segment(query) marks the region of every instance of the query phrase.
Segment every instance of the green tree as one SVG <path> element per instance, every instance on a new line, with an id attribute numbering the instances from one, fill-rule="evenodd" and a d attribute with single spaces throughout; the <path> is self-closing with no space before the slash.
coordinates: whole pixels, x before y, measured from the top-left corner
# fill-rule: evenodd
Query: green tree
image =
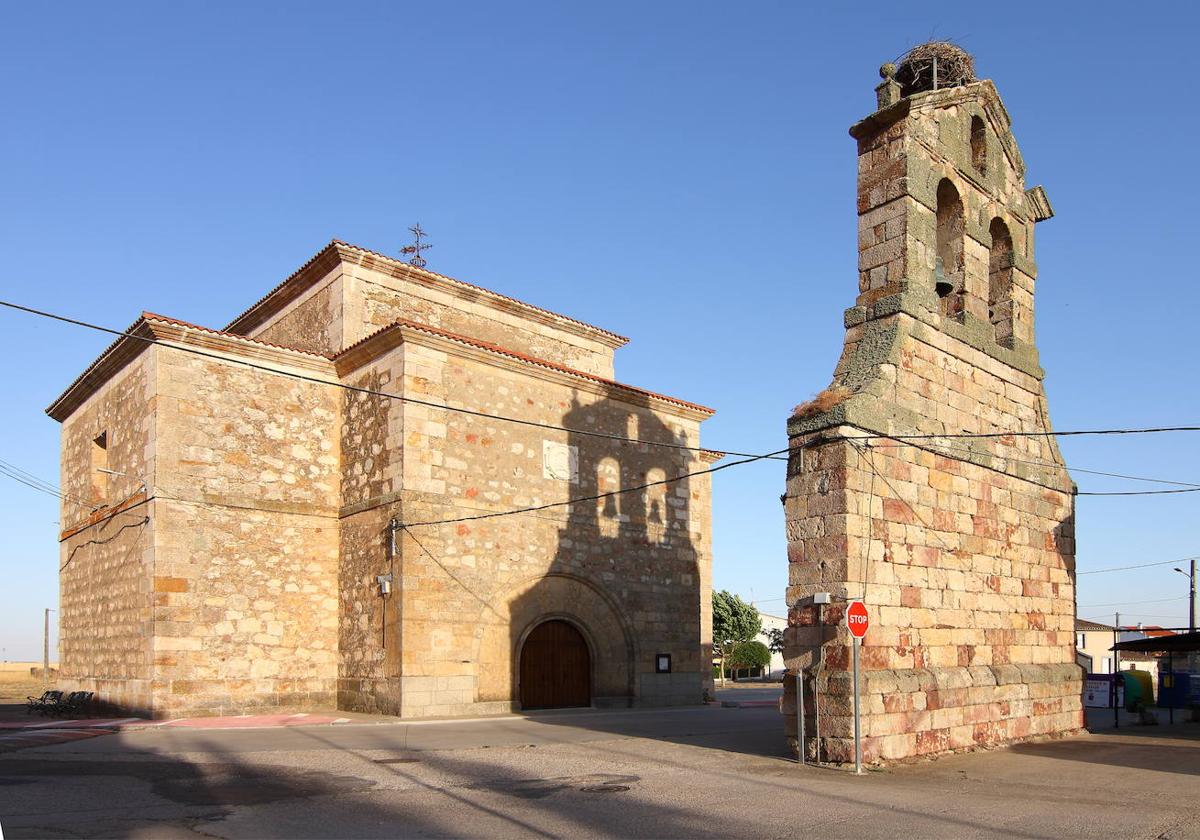
<path id="1" fill-rule="evenodd" d="M 758 640 L 747 640 L 736 644 L 729 656 L 729 664 L 735 671 L 742 669 L 766 668 L 770 664 L 771 654 L 767 646 Z"/>
<path id="2" fill-rule="evenodd" d="M 724 680 L 725 666 L 727 659 L 739 642 L 752 640 L 761 631 L 761 619 L 756 608 L 743 600 L 738 596 L 723 590 L 713 594 L 713 640 L 714 652 L 721 660 L 722 684 Z"/>
<path id="3" fill-rule="evenodd" d="M 772 628 L 763 631 L 768 640 L 767 645 L 768 650 L 772 653 L 777 653 L 782 655 L 784 651 L 784 628 Z"/>

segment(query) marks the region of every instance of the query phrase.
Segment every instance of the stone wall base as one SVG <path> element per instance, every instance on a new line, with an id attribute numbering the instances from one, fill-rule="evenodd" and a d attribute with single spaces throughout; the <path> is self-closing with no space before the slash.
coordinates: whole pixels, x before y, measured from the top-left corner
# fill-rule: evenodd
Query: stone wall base
<path id="1" fill-rule="evenodd" d="M 86 690 L 94 692 L 93 713 L 154 719 L 329 710 L 336 708 L 336 696 L 332 679 L 264 680 L 208 680 L 186 681 L 114 680 L 84 678 L 65 678 L 56 682 L 55 687 L 65 691 Z"/>
<path id="2" fill-rule="evenodd" d="M 1027 740 L 1076 734 L 1083 729 L 1082 672 L 1074 663 L 869 671 L 860 677 L 863 763 L 871 764 L 890 763 L 958 751 L 994 747 Z M 806 756 L 815 760 L 817 749 L 813 689 L 819 689 L 820 759 L 831 763 L 851 763 L 854 759 L 852 674 L 843 670 L 824 673 L 819 680 L 806 679 Z M 785 680 L 785 730 L 794 753 L 797 739 L 795 679 Z"/>

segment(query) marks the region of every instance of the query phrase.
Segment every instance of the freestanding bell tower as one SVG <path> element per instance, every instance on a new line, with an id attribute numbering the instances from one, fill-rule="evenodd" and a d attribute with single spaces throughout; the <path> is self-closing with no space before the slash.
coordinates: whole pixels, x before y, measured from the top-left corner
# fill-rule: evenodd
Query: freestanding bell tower
<path id="1" fill-rule="evenodd" d="M 1082 725 L 1080 670 L 1074 661 L 1074 488 L 1052 435 L 1034 336 L 1034 225 L 1053 214 L 1042 187 L 1025 188 L 1024 165 L 1011 132 L 1009 118 L 992 82 L 975 80 L 970 56 L 952 45 L 936 42 L 913 49 L 898 66 L 883 65 L 877 110 L 849 130 L 858 143 L 859 295 L 845 314 L 845 345 L 831 384 L 787 421 L 791 447 L 785 504 L 789 567 L 787 665 L 806 680 L 806 755 L 835 762 L 853 760 L 850 638 L 844 623 L 845 603 L 861 597 L 870 609 L 871 625 L 862 649 L 861 711 L 864 761 L 879 762 L 1078 731 Z M 787 680 L 787 735 L 796 746 L 795 678 Z M 833 594 L 830 606 L 812 603 L 819 591 Z"/>

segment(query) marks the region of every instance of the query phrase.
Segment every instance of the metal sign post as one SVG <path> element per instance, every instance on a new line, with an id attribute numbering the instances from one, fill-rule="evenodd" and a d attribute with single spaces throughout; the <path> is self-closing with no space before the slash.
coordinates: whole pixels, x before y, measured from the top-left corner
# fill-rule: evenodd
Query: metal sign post
<path id="1" fill-rule="evenodd" d="M 855 761 L 855 773 L 862 775 L 861 729 L 860 714 L 859 648 L 869 626 L 869 613 L 862 601 L 853 601 L 847 606 L 846 617 L 847 626 L 853 638 L 852 643 L 853 690 Z"/>
<path id="2" fill-rule="evenodd" d="M 859 650 L 861 646 L 861 638 L 857 637 L 852 640 L 853 657 L 854 729 L 855 761 L 855 774 L 862 775 L 861 729 L 860 718 L 859 663 Z"/>
<path id="3" fill-rule="evenodd" d="M 796 678 L 797 704 L 798 744 L 798 760 L 801 765 L 806 764 L 805 747 L 805 718 L 803 676 L 803 669 L 798 667 Z"/>

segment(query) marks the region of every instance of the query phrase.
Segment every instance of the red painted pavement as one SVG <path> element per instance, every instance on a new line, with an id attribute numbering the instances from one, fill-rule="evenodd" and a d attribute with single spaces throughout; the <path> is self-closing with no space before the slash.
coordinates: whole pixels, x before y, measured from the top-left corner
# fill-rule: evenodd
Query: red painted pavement
<path id="1" fill-rule="evenodd" d="M 170 727 L 210 729 L 261 728 L 306 725 L 326 725 L 348 721 L 348 719 L 335 716 L 297 713 L 293 714 L 258 715 L 189 718 L 164 721 L 154 721 L 137 718 L 67 720 L 51 720 L 32 718 L 28 721 L 0 722 L 0 730 L 28 732 L 51 730 L 92 730 L 111 731 L 116 730 Z"/>

